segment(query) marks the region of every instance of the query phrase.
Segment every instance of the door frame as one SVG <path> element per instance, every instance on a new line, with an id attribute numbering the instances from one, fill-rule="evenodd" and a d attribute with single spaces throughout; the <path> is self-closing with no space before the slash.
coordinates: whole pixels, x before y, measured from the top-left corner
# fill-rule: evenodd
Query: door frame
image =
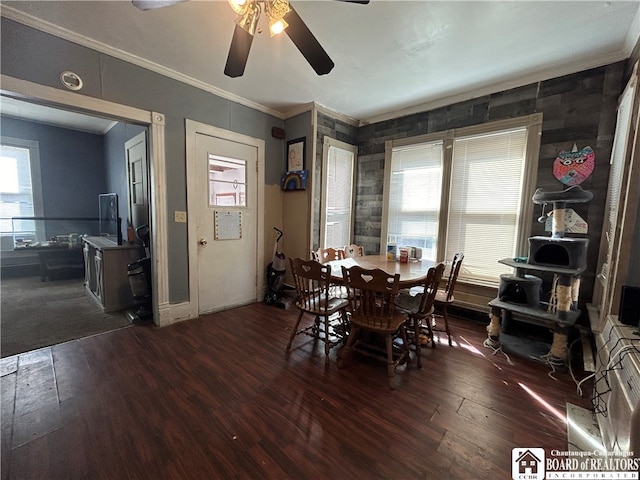
<path id="1" fill-rule="evenodd" d="M 260 270 L 264 265 L 264 197 L 265 185 L 264 181 L 265 149 L 265 141 L 242 134 L 192 120 L 185 119 L 187 199 L 187 212 L 196 212 L 197 198 L 195 180 L 198 174 L 198 160 L 196 150 L 196 136 L 200 134 L 217 137 L 226 140 L 252 146 L 257 149 L 257 195 L 256 216 L 257 220 L 256 231 L 256 261 L 256 302 L 261 301 L 264 290 L 264 274 Z M 199 314 L 198 259 L 197 237 L 196 224 L 187 218 L 187 237 L 189 272 L 189 292 L 190 318 L 197 318 Z"/>
<path id="2" fill-rule="evenodd" d="M 147 126 L 149 130 L 149 140 L 147 145 L 150 160 L 149 183 L 152 193 L 149 199 L 149 209 L 151 228 L 152 274 L 152 306 L 155 325 L 165 326 L 185 318 L 182 305 L 173 305 L 169 303 L 168 270 L 167 227 L 168 210 L 166 200 L 165 126 L 165 118 L 163 113 L 149 111 L 47 86 L 1 74 L 0 76 L 1 92 L 6 95 L 23 100 L 63 109 L 74 110 L 109 117 L 117 121 L 132 122 Z"/>

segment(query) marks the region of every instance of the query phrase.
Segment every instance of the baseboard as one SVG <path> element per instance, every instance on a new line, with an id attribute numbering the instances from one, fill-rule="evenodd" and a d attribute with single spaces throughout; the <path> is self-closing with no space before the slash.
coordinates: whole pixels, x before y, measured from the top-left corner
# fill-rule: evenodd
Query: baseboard
<path id="1" fill-rule="evenodd" d="M 190 301 L 176 304 L 162 304 L 158 306 L 158 314 L 154 316 L 154 323 L 158 326 L 163 327 L 192 318 L 191 307 Z"/>

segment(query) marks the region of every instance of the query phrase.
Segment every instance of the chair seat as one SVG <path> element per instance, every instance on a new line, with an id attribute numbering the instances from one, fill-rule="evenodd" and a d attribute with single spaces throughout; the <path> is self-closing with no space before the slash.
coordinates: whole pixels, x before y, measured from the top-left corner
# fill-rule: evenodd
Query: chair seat
<path id="1" fill-rule="evenodd" d="M 356 325 L 360 328 L 364 330 L 374 331 L 380 333 L 393 333 L 397 331 L 400 326 L 404 324 L 406 317 L 402 312 L 394 312 L 392 319 L 382 318 L 378 321 L 370 315 L 367 315 L 366 318 L 360 318 L 358 311 L 352 313 L 351 319 L 351 323 Z"/>
<path id="2" fill-rule="evenodd" d="M 410 290 L 401 290 L 396 298 L 395 303 L 396 307 L 406 313 L 417 312 L 421 304 L 424 293 L 424 287 L 418 291 L 414 287 Z"/>
<path id="3" fill-rule="evenodd" d="M 302 302 L 296 300 L 296 306 L 308 313 L 324 316 L 325 315 L 331 315 L 341 309 L 346 308 L 349 304 L 348 299 L 336 297 L 329 297 L 325 309 L 324 300 L 324 294 L 315 295 L 315 303 L 317 304 L 317 308 L 309 308 Z"/>
<path id="4" fill-rule="evenodd" d="M 436 294 L 435 299 L 436 302 L 445 303 L 452 303 L 454 299 L 453 294 L 449 300 L 447 300 L 447 292 L 443 290 L 438 290 Z"/>

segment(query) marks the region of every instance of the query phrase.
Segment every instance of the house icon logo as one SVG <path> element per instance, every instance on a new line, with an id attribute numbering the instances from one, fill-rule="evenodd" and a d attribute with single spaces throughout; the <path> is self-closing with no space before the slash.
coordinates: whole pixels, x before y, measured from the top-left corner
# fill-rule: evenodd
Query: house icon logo
<path id="1" fill-rule="evenodd" d="M 543 448 L 514 448 L 512 451 L 512 476 L 513 480 L 543 480 L 545 476 L 545 452 Z"/>

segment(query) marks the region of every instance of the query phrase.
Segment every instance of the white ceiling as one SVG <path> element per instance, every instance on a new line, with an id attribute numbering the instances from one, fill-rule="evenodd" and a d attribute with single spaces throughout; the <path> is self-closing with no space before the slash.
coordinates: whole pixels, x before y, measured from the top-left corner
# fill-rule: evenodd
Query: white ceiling
<path id="1" fill-rule="evenodd" d="M 270 38 L 264 20 L 260 22 L 265 31 L 254 39 L 244 76 L 237 78 L 226 77 L 223 72 L 236 16 L 225 1 L 190 1 L 143 13 L 126 1 L 20 1 L 1 1 L 2 15 L 138 64 L 275 115 L 284 119 L 311 101 L 365 123 L 398 116 L 614 62 L 628 57 L 640 34 L 640 1 L 408 1 L 374 0 L 367 6 L 334 1 L 291 0 L 293 6 L 337 65 L 330 74 L 318 77 L 286 35 Z M 60 65 L 61 72 L 69 66 Z"/>

